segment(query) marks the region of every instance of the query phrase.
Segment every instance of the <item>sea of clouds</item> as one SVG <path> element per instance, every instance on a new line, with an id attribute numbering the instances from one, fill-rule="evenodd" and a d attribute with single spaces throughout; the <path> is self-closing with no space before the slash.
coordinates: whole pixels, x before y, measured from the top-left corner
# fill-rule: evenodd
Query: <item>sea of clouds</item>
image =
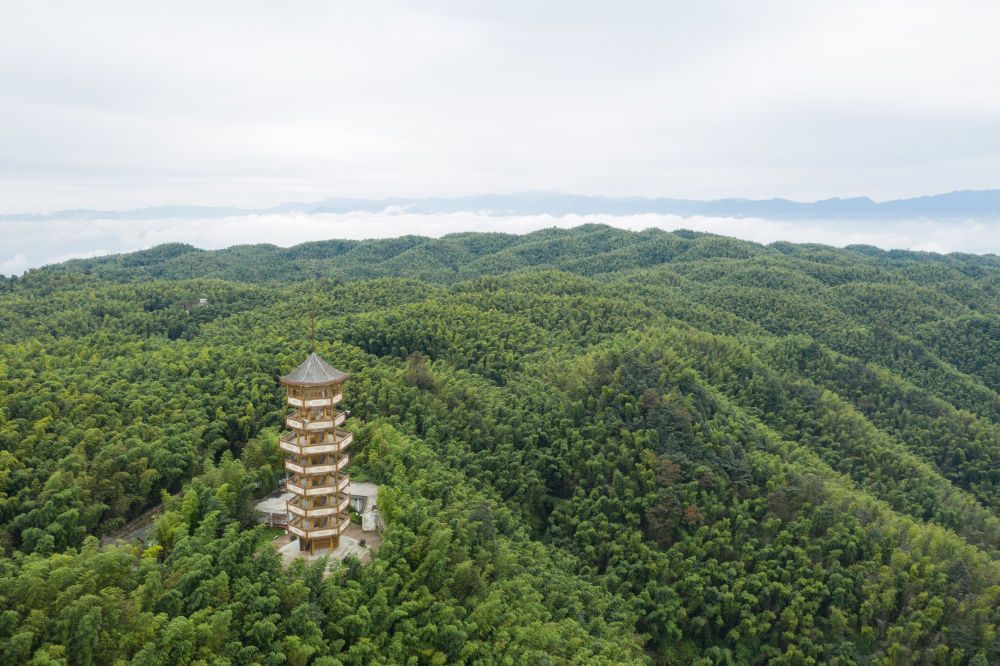
<path id="1" fill-rule="evenodd" d="M 239 244 L 267 243 L 287 247 L 309 241 L 339 238 L 361 239 L 412 234 L 434 237 L 465 231 L 493 231 L 520 234 L 551 227 L 569 228 L 592 222 L 633 230 L 656 228 L 670 231 L 684 228 L 764 243 L 782 240 L 799 243 L 818 243 L 841 247 L 853 244 L 865 244 L 887 249 L 905 249 L 936 252 L 1000 253 L 1000 228 L 996 222 L 927 220 L 876 222 L 845 220 L 780 221 L 754 218 L 686 217 L 658 214 L 614 215 L 529 215 L 501 216 L 484 212 L 425 214 L 389 209 L 378 213 L 361 212 L 337 214 L 253 214 L 211 219 L 156 219 L 144 220 L 51 218 L 26 221 L 0 221 L 0 275 L 21 275 L 25 270 L 70 259 L 134 251 L 169 242 L 182 242 L 206 249 L 217 249 Z"/>

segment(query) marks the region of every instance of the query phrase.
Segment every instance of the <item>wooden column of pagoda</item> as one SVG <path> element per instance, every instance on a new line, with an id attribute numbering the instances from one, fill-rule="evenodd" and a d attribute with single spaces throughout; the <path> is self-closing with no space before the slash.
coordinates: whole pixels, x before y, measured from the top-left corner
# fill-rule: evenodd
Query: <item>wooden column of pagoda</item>
<path id="1" fill-rule="evenodd" d="M 346 450 L 353 442 L 353 433 L 339 427 L 346 421 L 346 413 L 336 408 L 342 400 L 342 384 L 347 375 L 331 366 L 314 353 L 301 366 L 280 379 L 286 387 L 286 405 L 291 408 L 285 420 L 288 431 L 280 438 L 279 447 L 288 455 L 284 466 L 289 475 L 285 489 L 294 496 L 287 504 L 288 516 L 286 532 L 298 538 L 300 550 L 307 550 L 314 555 L 317 550 L 328 549 L 332 552 L 340 543 L 340 536 L 351 523 L 348 513 L 349 499 L 347 492 L 350 477 L 343 471 L 350 461 Z"/>

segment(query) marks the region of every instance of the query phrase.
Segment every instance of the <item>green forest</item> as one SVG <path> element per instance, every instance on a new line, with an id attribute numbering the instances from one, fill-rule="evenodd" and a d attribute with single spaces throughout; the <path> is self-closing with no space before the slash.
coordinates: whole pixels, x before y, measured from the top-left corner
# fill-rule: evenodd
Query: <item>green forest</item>
<path id="1" fill-rule="evenodd" d="M 1000 664 L 1000 257 L 782 243 L 764 245 L 686 231 L 630 231 L 587 225 L 518 235 L 491 233 L 310 243 L 287 249 L 262 245 L 206 251 L 175 243 L 136 253 L 71 261 L 0 280 L 0 663 L 9 664 L 918 664 Z M 279 378 L 309 355 L 311 306 L 315 306 L 316 352 L 350 374 L 343 391 L 355 437 L 350 473 L 379 482 L 384 543 L 369 565 L 352 558 L 328 577 L 321 563 L 284 566 L 254 512 L 252 501 L 278 486 L 284 474 L 278 445 L 285 409 Z M 165 507 L 146 541 L 100 546 L 100 540 L 160 503 Z"/>

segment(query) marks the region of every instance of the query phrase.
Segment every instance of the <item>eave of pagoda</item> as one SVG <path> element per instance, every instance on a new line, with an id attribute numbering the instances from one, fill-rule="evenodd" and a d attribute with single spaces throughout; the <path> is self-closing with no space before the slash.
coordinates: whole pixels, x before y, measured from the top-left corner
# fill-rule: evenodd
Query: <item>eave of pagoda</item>
<path id="1" fill-rule="evenodd" d="M 303 437 L 301 443 L 295 432 L 286 433 L 279 440 L 279 448 L 283 451 L 299 455 L 339 454 L 354 442 L 354 433 L 346 430 L 336 429 L 335 431 L 327 432 L 325 437 L 319 438 L 319 442 L 310 443 Z"/>
<path id="2" fill-rule="evenodd" d="M 290 522 L 286 526 L 286 530 L 290 533 L 305 539 L 313 539 L 337 536 L 347 531 L 350 524 L 350 517 L 346 517 L 340 523 L 329 527 L 313 528 L 303 528 Z"/>
<path id="3" fill-rule="evenodd" d="M 345 496 L 336 506 L 316 507 L 303 507 L 291 502 L 287 503 L 288 512 L 295 515 L 306 518 L 317 518 L 339 514 L 347 511 L 350 501 L 350 496 Z"/>
<path id="4" fill-rule="evenodd" d="M 295 414 L 285 415 L 286 427 L 297 430 L 302 430 L 308 432 L 313 432 L 331 429 L 342 424 L 346 421 L 346 412 L 338 410 L 333 410 L 332 419 L 328 419 L 311 420 L 306 418 L 302 418 Z"/>
<path id="5" fill-rule="evenodd" d="M 314 476 L 334 473 L 338 472 L 348 465 L 350 458 L 346 455 L 339 458 L 334 464 L 311 464 L 305 465 L 294 462 L 290 460 L 285 460 L 285 470 L 304 476 Z"/>
<path id="6" fill-rule="evenodd" d="M 320 486 L 309 486 L 301 485 L 290 480 L 285 482 L 285 487 L 287 491 L 301 497 L 315 497 L 333 494 L 343 492 L 350 483 L 350 475 L 343 475 L 335 484 Z"/>
<path id="7" fill-rule="evenodd" d="M 327 407 L 335 405 L 342 401 L 343 397 L 343 393 L 338 389 L 336 393 L 332 395 L 324 397 L 295 397 L 290 394 L 286 396 L 286 402 L 289 406 L 301 408 L 316 408 Z"/>

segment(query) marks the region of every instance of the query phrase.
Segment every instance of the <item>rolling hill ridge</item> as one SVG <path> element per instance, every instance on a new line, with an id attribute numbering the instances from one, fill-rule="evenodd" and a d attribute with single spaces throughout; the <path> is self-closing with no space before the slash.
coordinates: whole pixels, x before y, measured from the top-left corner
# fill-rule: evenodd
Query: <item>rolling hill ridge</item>
<path id="1" fill-rule="evenodd" d="M 218 659 L 236 663 L 504 663 L 1000 663 L 1000 262 L 997 257 L 774 243 L 767 246 L 694 232 L 628 231 L 590 225 L 525 235 L 475 234 L 202 250 L 183 245 L 54 265 L 0 281 L 0 593 L 0 649 L 6 661 L 179 663 Z M 316 303 L 317 352 L 352 375 L 344 391 L 357 441 L 350 473 L 381 483 L 380 507 L 389 525 L 377 557 L 324 579 L 317 567 L 284 568 L 254 523 L 249 499 L 282 477 L 276 441 L 283 415 L 277 378 L 307 354 L 309 303 Z M 95 540 L 167 496 L 152 542 L 100 549 Z"/>

